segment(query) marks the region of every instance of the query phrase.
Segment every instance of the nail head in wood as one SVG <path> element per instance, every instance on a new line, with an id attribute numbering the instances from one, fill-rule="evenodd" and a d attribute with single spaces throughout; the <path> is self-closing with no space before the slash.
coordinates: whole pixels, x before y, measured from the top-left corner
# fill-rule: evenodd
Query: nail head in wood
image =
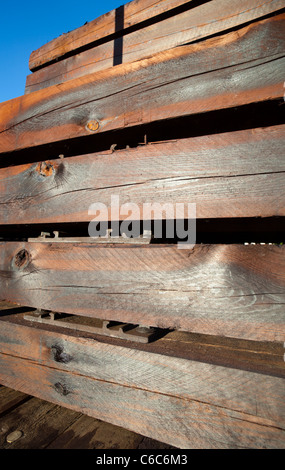
<path id="1" fill-rule="evenodd" d="M 22 431 L 17 430 L 15 431 L 14 431 L 8 435 L 6 439 L 7 443 L 12 443 L 16 441 L 20 438 L 22 437 L 23 433 Z"/>
<path id="2" fill-rule="evenodd" d="M 87 130 L 88 130 L 92 132 L 96 132 L 99 128 L 99 122 L 96 120 L 92 120 L 88 121 L 88 122 L 86 126 Z"/>

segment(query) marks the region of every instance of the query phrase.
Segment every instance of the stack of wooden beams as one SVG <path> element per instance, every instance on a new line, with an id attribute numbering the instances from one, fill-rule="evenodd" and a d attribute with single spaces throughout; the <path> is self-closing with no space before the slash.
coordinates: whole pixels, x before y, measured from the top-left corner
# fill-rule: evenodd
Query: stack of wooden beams
<path id="1" fill-rule="evenodd" d="M 285 35 L 285 0 L 163 0 L 135 0 L 47 44 L 31 53 L 25 95 L 0 104 L 0 297 L 3 301 L 0 322 L 0 382 L 4 385 L 181 448 L 285 448 L 284 352 L 285 330 L 285 264 L 284 235 L 285 197 L 284 119 Z M 95 214 L 89 209 L 92 203 L 104 204 L 110 217 L 112 196 L 118 196 L 121 204 L 136 203 L 142 224 L 144 204 L 196 204 L 196 246 L 179 250 L 179 240 L 162 235 L 149 244 L 88 242 L 88 227 Z M 171 330 L 169 334 L 151 343 L 142 344 L 30 322 L 22 316 L 33 308 Z M 65 241 L 32 238 L 55 230 L 64 235 Z M 153 229 L 155 213 L 144 221 Z M 119 212 L 118 221 L 123 222 L 127 214 Z"/>

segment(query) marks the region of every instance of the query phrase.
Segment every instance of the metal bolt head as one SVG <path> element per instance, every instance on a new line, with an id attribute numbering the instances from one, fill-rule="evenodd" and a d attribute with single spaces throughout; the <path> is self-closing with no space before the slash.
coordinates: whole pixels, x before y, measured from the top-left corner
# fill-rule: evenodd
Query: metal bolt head
<path id="1" fill-rule="evenodd" d="M 87 130 L 88 130 L 92 132 L 96 132 L 99 128 L 99 122 L 96 120 L 92 120 L 88 121 L 88 122 L 86 126 Z"/>
<path id="2" fill-rule="evenodd" d="M 137 332 L 140 333 L 144 334 L 153 332 L 155 330 L 151 327 L 143 326 L 144 325 L 139 325 L 136 329 Z"/>
<path id="3" fill-rule="evenodd" d="M 22 431 L 16 430 L 9 434 L 6 438 L 7 443 L 12 443 L 16 441 L 20 438 L 22 437 L 23 433 Z"/>

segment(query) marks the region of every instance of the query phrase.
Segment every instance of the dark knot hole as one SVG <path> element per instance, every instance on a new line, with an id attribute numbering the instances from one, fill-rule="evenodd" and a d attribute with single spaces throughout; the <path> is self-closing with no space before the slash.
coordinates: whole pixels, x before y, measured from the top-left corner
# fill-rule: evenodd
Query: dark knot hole
<path id="1" fill-rule="evenodd" d="M 29 252 L 25 249 L 21 249 L 15 256 L 15 259 L 14 259 L 16 267 L 21 268 L 25 267 L 30 261 L 31 257 Z"/>

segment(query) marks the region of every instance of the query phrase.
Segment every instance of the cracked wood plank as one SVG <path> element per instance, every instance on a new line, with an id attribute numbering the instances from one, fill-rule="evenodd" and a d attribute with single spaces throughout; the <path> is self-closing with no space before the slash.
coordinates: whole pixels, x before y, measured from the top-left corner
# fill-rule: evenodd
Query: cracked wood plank
<path id="1" fill-rule="evenodd" d="M 284 247 L 271 245 L 196 245 L 192 250 L 178 249 L 176 245 L 118 246 L 60 243 L 1 242 L 0 247 L 0 298 L 28 306 L 68 313 L 159 327 L 261 341 L 285 341 L 284 307 L 285 303 Z"/>
<path id="2" fill-rule="evenodd" d="M 285 215 L 285 160 L 280 158 L 284 147 L 285 125 L 205 136 L 111 152 L 92 154 L 0 169 L 0 217 L 2 224 L 77 222 L 91 221 L 94 217 L 94 213 L 89 212 L 90 204 L 99 202 L 106 205 L 109 221 L 111 216 L 111 199 L 113 195 L 119 196 L 120 205 L 130 202 L 137 204 L 139 211 L 138 219 L 145 219 L 143 204 L 148 203 L 172 204 L 181 203 L 197 203 L 196 214 L 197 218 L 271 217 Z M 123 220 L 128 214 L 120 210 L 119 219 Z M 163 213 L 161 217 L 166 218 L 170 214 Z M 155 218 L 155 214 L 151 212 L 150 217 Z M 133 220 L 137 218 L 133 213 Z"/>
<path id="3" fill-rule="evenodd" d="M 159 15 L 163 15 L 171 10 L 177 11 L 177 8 L 187 4 L 191 7 L 191 2 L 183 0 L 135 0 L 127 3 L 120 8 L 113 10 L 74 30 L 64 34 L 42 46 L 31 53 L 29 63 L 30 71 L 44 66 L 48 63 L 55 60 L 61 60 L 63 56 L 70 53 L 75 54 L 83 47 L 87 47 L 106 37 L 106 41 L 113 40 L 114 34 L 134 26 L 143 27 L 145 21 L 155 17 Z M 259 11 L 259 16 L 278 9 L 280 1 L 275 1 L 265 5 L 254 5 L 253 15 L 255 10 Z M 116 21 L 117 15 L 121 15 L 123 21 Z"/>
<path id="4" fill-rule="evenodd" d="M 39 328 L 43 333 L 50 332 L 60 335 L 64 334 L 71 338 L 84 338 L 98 341 L 102 344 L 124 347 L 175 358 L 179 358 L 190 361 L 197 361 L 251 372 L 285 378 L 284 349 L 284 344 L 279 342 L 268 342 L 248 340 L 177 331 L 168 331 L 166 335 L 159 338 L 155 341 L 147 344 L 141 343 L 126 342 L 121 339 L 88 333 L 71 329 L 67 330 L 57 325 L 49 325 L 43 322 Z M 23 348 L 20 353 L 24 357 L 29 358 L 30 354 L 25 347 L 29 343 L 21 343 L 18 332 L 23 333 L 28 325 L 31 329 L 29 333 L 32 338 L 37 325 L 24 319 L 25 314 L 31 314 L 34 310 L 29 307 L 18 307 L 14 304 L 1 301 L 0 305 L 1 313 L 0 317 L 2 334 L 1 339 L 3 350 L 8 354 L 15 354 L 20 343 Z M 65 318 L 65 321 L 81 321 L 88 325 L 92 318 L 73 315 Z M 13 330 L 16 341 L 8 341 L 4 338 L 9 338 L 10 324 L 13 324 Z M 56 353 L 65 349 L 55 344 L 54 354 L 58 357 L 62 357 Z M 8 332 L 6 329 L 8 320 L 9 326 Z M 63 359 L 69 358 L 67 353 Z"/>
<path id="5" fill-rule="evenodd" d="M 122 64 L 110 69 L 92 74 L 57 85 L 0 104 L 0 144 L 2 153 L 77 137 L 90 135 L 87 124 L 94 119 L 99 123 L 98 133 L 164 119 L 231 107 L 283 97 L 284 67 L 284 14 L 270 19 L 256 23 L 221 37 L 210 39 L 202 43 L 178 47 L 130 64 Z"/>
<path id="6" fill-rule="evenodd" d="M 91 378 L 82 374 L 77 374 L 55 366 L 51 368 L 29 360 L 0 353 L 0 366 L 1 381 L 7 386 L 12 383 L 16 383 L 19 390 L 71 409 L 75 410 L 136 432 L 160 441 L 182 448 L 284 448 L 284 428 L 275 426 L 272 421 L 249 414 L 218 406 L 210 405 L 199 400 L 191 400 L 149 391 Z"/>
<path id="7" fill-rule="evenodd" d="M 258 0 L 213 0 L 205 3 L 197 2 L 185 2 L 184 9 L 188 6 L 188 10 L 172 16 L 165 19 L 122 36 L 120 46 L 117 50 L 115 41 L 109 41 L 94 47 L 84 51 L 74 51 L 72 56 L 43 68 L 27 77 L 25 93 L 29 93 L 37 90 L 107 68 L 117 63 L 129 63 L 180 45 L 202 39 L 248 22 L 278 10 L 284 6 L 284 1 L 278 0 L 265 2 Z M 62 43 L 69 40 L 68 36 L 63 36 L 54 42 Z M 54 58 L 61 48 L 56 47 L 50 52 Z M 155 6 L 162 8 L 164 2 L 160 2 Z M 88 34 L 83 36 L 87 46 Z M 63 49 L 70 53 L 69 47 Z M 165 5 L 165 11 L 169 5 Z M 48 45 L 52 47 L 53 42 Z M 63 59 L 59 54 L 58 58 Z M 73 46 L 79 43 L 75 42 Z"/>
<path id="8" fill-rule="evenodd" d="M 45 331 L 41 328 L 37 328 L 25 321 L 20 324 L 15 323 L 12 318 L 8 315 L 1 318 L 1 327 L 0 350 L 2 354 L 18 357 L 52 368 L 58 368 L 98 380 L 175 397 L 202 402 L 206 404 L 234 410 L 262 419 L 266 419 L 273 425 L 285 429 L 285 410 L 284 406 L 285 392 L 284 384 L 285 374 L 285 366 L 283 360 L 283 368 L 278 373 L 279 377 L 270 376 L 263 373 L 249 372 L 240 368 L 222 367 L 211 363 L 214 355 L 208 357 L 209 363 L 179 357 L 168 354 L 169 341 L 159 340 L 155 346 L 159 354 L 149 350 L 149 344 L 144 351 L 138 350 L 136 344 L 126 347 L 121 340 L 121 346 L 104 343 L 100 337 L 90 339 L 72 336 L 58 331 Z M 189 354 L 188 349 L 189 344 L 178 339 L 174 342 Z M 248 352 L 248 360 L 254 362 L 258 353 L 254 349 Z M 60 360 L 63 355 L 69 360 Z M 224 348 L 224 354 L 230 354 Z M 55 353 L 60 350 L 61 356 Z M 161 341 L 165 348 L 159 345 Z M 223 349 L 222 343 L 219 348 Z"/>

